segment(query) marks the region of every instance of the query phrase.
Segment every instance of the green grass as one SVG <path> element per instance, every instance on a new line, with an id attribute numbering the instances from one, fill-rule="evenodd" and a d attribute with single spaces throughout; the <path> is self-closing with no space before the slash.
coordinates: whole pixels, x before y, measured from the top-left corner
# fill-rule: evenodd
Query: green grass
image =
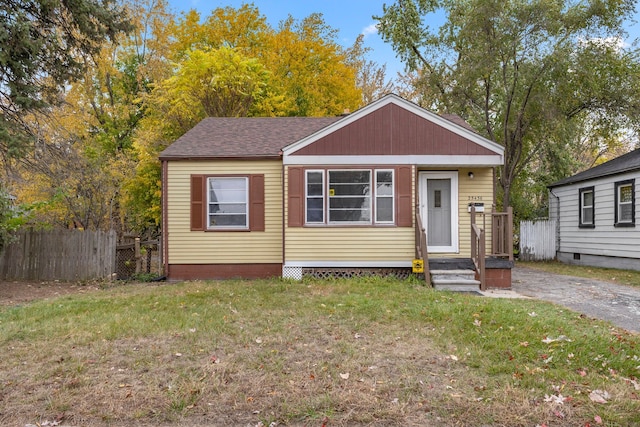
<path id="1" fill-rule="evenodd" d="M 578 277 L 588 278 L 616 283 L 631 286 L 635 286 L 640 287 L 640 271 L 615 269 L 609 268 L 581 266 L 567 264 L 555 261 L 543 262 L 528 262 L 518 261 L 517 265 L 553 273 Z"/>
<path id="2" fill-rule="evenodd" d="M 61 417 L 67 424 L 124 425 L 249 425 L 276 423 L 280 425 L 427 425 L 584 426 L 600 417 L 607 426 L 640 425 L 640 400 L 637 386 L 640 375 L 640 337 L 554 305 L 530 300 L 494 299 L 434 291 L 412 281 L 373 278 L 356 280 L 254 281 L 198 282 L 108 289 L 83 296 L 69 296 L 18 307 L 0 307 L 0 348 L 5 349 L 0 364 L 1 424 L 22 425 Z M 605 390 L 612 396 L 605 404 L 593 402 L 588 395 L 594 390 Z M 568 400 L 557 404 L 559 394 Z"/>

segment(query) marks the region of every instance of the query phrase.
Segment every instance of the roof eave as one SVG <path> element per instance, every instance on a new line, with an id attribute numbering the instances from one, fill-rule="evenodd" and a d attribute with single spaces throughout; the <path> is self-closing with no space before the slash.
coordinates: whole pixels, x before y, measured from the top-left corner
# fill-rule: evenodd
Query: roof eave
<path id="1" fill-rule="evenodd" d="M 638 167 L 632 167 L 607 173 L 587 177 L 583 178 L 579 177 L 577 179 L 573 179 L 567 178 L 568 179 L 558 181 L 547 186 L 547 188 L 555 188 L 594 180 L 627 173 L 636 171 L 640 171 L 640 166 Z"/>
<path id="2" fill-rule="evenodd" d="M 167 155 L 161 156 L 158 158 L 162 161 L 174 161 L 178 160 L 182 161 L 197 160 L 201 161 L 212 160 L 281 160 L 283 155 L 279 154 L 277 155 L 262 155 L 228 156 L 199 155 L 194 155 L 190 156 L 184 155 Z"/>

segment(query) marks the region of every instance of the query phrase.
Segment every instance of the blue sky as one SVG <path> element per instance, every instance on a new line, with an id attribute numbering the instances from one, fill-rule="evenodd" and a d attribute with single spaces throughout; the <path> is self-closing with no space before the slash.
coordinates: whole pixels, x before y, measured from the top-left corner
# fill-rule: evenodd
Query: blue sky
<path id="1" fill-rule="evenodd" d="M 404 67 L 389 44 L 383 42 L 375 30 L 373 16 L 382 14 L 383 4 L 393 4 L 395 0 L 255 0 L 251 1 L 243 0 L 169 0 L 171 7 L 177 12 L 186 11 L 192 8 L 198 10 L 202 16 L 208 16 L 213 9 L 229 6 L 237 8 L 246 3 L 253 3 L 266 18 L 269 24 L 274 28 L 289 15 L 299 20 L 315 12 L 322 13 L 326 23 L 339 32 L 338 41 L 345 47 L 351 46 L 359 34 L 365 34 L 365 45 L 371 49 L 368 59 L 387 66 L 387 78 L 395 78 L 397 72 L 402 72 Z M 627 30 L 631 38 L 640 38 L 640 22 L 627 24 Z M 434 22 L 432 27 L 437 28 L 440 23 Z M 640 19 L 640 14 L 636 13 L 636 20 Z"/>

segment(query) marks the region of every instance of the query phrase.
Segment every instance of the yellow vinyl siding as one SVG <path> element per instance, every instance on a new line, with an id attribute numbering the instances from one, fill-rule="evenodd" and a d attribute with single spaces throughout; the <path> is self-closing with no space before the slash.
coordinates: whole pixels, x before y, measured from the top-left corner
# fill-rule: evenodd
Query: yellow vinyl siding
<path id="1" fill-rule="evenodd" d="M 168 161 L 167 184 L 167 212 L 168 252 L 170 264 L 223 264 L 246 263 L 282 263 L 282 164 L 277 160 L 235 161 L 231 160 L 215 161 L 185 161 Z M 265 174 L 265 231 L 190 231 L 190 178 L 191 174 L 216 175 L 232 174 L 236 175 Z"/>
<path id="2" fill-rule="evenodd" d="M 288 227 L 284 230 L 286 237 L 285 242 L 286 262 L 307 261 L 319 262 L 324 261 L 355 262 L 411 262 L 415 255 L 414 243 L 415 239 L 413 227 L 398 227 L 380 226 L 360 227 L 328 226 Z M 289 174 L 285 171 L 285 181 Z M 412 205 L 416 197 L 412 195 Z M 287 205 L 283 212 L 288 213 Z M 415 187 L 414 179 L 411 186 Z M 411 194 L 415 195 L 414 187 Z"/>
<path id="3" fill-rule="evenodd" d="M 333 261 L 348 262 L 352 261 L 409 262 L 414 258 L 414 239 L 413 228 L 405 227 L 381 228 L 377 227 L 355 228 L 333 227 L 298 227 L 286 229 L 286 261 Z"/>
<path id="4" fill-rule="evenodd" d="M 484 203 L 484 214 L 486 214 L 485 229 L 485 237 L 487 252 L 489 254 L 491 243 L 491 210 L 494 203 L 493 194 L 493 168 L 475 168 L 464 168 L 458 170 L 458 221 L 459 253 L 429 253 L 429 258 L 469 258 L 471 255 L 471 227 L 470 212 L 468 212 L 468 204 L 478 202 Z M 483 225 L 483 217 L 482 213 L 476 213 L 476 222 L 482 229 Z M 474 178 L 470 179 L 468 175 L 470 171 L 474 173 Z M 438 169 L 419 170 L 419 171 L 433 171 Z"/>
<path id="5" fill-rule="evenodd" d="M 467 258 L 471 256 L 471 215 L 468 211 L 468 204 L 477 202 L 484 203 L 484 214 L 486 214 L 485 228 L 485 239 L 488 253 L 490 249 L 491 235 L 491 218 L 490 214 L 494 202 L 493 197 L 493 170 L 490 168 L 474 168 L 472 169 L 461 169 L 459 172 L 459 244 L 460 256 Z M 483 228 L 483 213 L 476 213 L 476 224 Z M 473 172 L 474 178 L 470 179 L 468 175 L 469 172 Z"/>

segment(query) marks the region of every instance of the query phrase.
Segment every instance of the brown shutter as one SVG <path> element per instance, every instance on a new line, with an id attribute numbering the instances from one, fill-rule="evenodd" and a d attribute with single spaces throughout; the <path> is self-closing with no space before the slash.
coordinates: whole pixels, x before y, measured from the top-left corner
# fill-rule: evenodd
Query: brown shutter
<path id="1" fill-rule="evenodd" d="M 191 221 L 191 231 L 201 231 L 205 230 L 205 203 L 206 197 L 205 186 L 206 180 L 203 175 L 191 175 L 191 215 L 190 213 Z"/>
<path id="2" fill-rule="evenodd" d="M 264 175 L 250 175 L 249 188 L 249 197 L 250 209 L 249 227 L 250 231 L 265 231 L 265 180 Z"/>
<path id="3" fill-rule="evenodd" d="M 411 166 L 401 166 L 397 168 L 396 192 L 397 196 L 397 226 L 402 227 L 411 227 L 413 223 L 412 194 L 413 175 Z"/>
<path id="4" fill-rule="evenodd" d="M 303 210 L 304 202 L 304 189 L 303 168 L 299 167 L 289 167 L 288 172 L 288 227 L 299 227 L 303 226 L 304 220 L 304 214 Z"/>

